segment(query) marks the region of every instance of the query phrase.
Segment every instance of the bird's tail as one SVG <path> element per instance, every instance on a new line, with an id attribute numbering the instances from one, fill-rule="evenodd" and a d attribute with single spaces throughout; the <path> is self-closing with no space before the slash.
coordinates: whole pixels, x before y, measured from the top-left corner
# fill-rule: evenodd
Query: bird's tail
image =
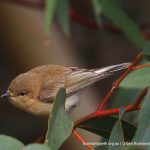
<path id="1" fill-rule="evenodd" d="M 125 69 L 129 67 L 131 63 L 130 62 L 128 63 L 123 63 L 116 65 L 109 66 L 98 69 L 93 69 L 92 71 L 95 73 L 100 75 L 105 74 L 114 74 L 112 73 L 120 70 Z"/>

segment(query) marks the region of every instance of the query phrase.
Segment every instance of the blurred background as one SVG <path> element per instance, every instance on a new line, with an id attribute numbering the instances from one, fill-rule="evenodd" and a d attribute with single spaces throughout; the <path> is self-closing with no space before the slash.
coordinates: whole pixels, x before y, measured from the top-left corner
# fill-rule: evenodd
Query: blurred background
<path id="1" fill-rule="evenodd" d="M 89 0 L 80 1 L 78 0 L 70 0 L 69 3 L 70 10 L 74 10 L 75 14 L 70 15 L 70 35 L 67 35 L 62 29 L 57 17 L 54 17 L 50 34 L 45 33 L 45 5 L 43 0 L 0 0 L 0 66 L 1 70 L 0 75 L 0 94 L 2 94 L 6 91 L 11 80 L 21 73 L 28 71 L 28 70 L 40 65 L 51 64 L 58 64 L 68 66 L 75 66 L 87 68 L 96 68 L 126 62 L 132 61 L 140 48 L 134 44 L 123 34 L 119 32 L 115 32 L 110 29 L 103 29 L 97 27 L 93 6 Z M 39 117 L 31 115 L 25 112 L 20 111 L 9 103 L 7 98 L 5 98 L 0 101 L 0 134 L 6 134 L 17 138 L 27 144 L 32 142 L 41 135 L 44 135 L 47 129 L 47 118 Z M 103 97 L 116 79 L 122 73 L 120 72 L 113 76 L 103 80 L 86 90 L 84 94 L 79 107 L 72 113 L 74 120 L 95 110 Z M 122 0 L 119 3 L 122 10 L 140 27 L 141 25 L 149 22 L 150 12 L 149 6 L 150 1 Z M 62 147 L 62 149 L 84 149 L 75 137 L 71 136 L 67 142 Z M 96 135 L 86 133 L 86 139 L 94 142 L 95 141 L 99 140 Z M 104 16 L 100 16 L 103 21 L 99 24 L 103 24 L 106 22 L 113 26 Z M 84 130 L 79 133 L 85 134 Z M 148 33 L 148 26 L 145 31 Z M 79 18 L 84 16 L 84 18 Z"/>

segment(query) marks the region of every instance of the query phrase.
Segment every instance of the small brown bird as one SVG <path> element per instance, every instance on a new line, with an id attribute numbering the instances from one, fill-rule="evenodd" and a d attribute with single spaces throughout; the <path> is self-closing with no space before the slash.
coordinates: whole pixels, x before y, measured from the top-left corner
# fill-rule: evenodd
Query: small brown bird
<path id="1" fill-rule="evenodd" d="M 92 84 L 113 74 L 113 72 L 123 69 L 125 69 L 129 67 L 130 63 L 122 63 L 122 64 L 110 66 L 98 69 L 82 69 L 75 67 L 67 67 L 56 65 L 46 65 L 37 67 L 28 71 L 28 72 L 21 74 L 14 79 L 10 84 L 6 93 L 1 96 L 1 97 L 8 96 L 11 103 L 17 107 L 28 112 L 36 115 L 45 116 L 49 115 L 51 110 L 52 110 L 54 100 L 57 92 L 61 87 L 66 87 L 67 97 L 65 105 L 65 109 L 69 112 L 75 108 L 78 105 L 81 92 L 86 87 Z"/>

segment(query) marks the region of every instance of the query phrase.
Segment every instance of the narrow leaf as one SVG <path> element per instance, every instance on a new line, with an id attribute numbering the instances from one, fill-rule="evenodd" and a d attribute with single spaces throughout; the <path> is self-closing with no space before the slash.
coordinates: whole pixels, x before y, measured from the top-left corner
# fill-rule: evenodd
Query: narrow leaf
<path id="1" fill-rule="evenodd" d="M 93 6 L 96 19 L 97 23 L 100 24 L 101 22 L 101 21 L 102 7 L 100 1 L 98 0 L 91 0 Z"/>
<path id="2" fill-rule="evenodd" d="M 108 117 L 96 118 L 92 118 L 92 119 L 85 122 L 78 127 L 94 133 L 99 135 L 107 139 L 109 139 L 110 134 L 113 127 L 118 119 L 118 117 L 114 116 L 106 116 Z M 135 134 L 136 128 L 136 126 L 132 123 L 126 120 L 122 119 L 121 119 L 123 131 L 125 131 L 124 134 L 125 141 L 128 141 L 132 139 Z"/>
<path id="3" fill-rule="evenodd" d="M 109 150 L 120 150 L 121 149 L 122 150 L 123 149 L 123 145 L 120 143 L 124 142 L 124 138 L 121 124 L 120 120 L 118 120 L 114 126 L 111 133 L 109 140 L 109 143 L 112 143 L 114 145 L 109 145 Z"/>
<path id="4" fill-rule="evenodd" d="M 138 142 L 143 141 L 150 141 L 150 134 L 148 134 L 148 137 L 147 134 L 148 133 L 150 133 L 150 128 L 149 130 L 150 126 L 150 89 L 148 93 L 145 97 L 144 100 L 144 102 L 142 108 L 140 112 L 139 119 L 139 125 L 138 129 L 136 133 L 136 135 L 134 139 L 134 141 Z"/>
<path id="5" fill-rule="evenodd" d="M 49 144 L 51 148 L 52 147 L 53 150 L 58 149 L 59 149 L 59 148 L 67 138 L 71 135 L 73 127 L 74 124 L 72 119 L 70 117 L 66 112 L 63 107 L 60 107 L 58 113 L 57 111 L 57 116 L 55 121 L 53 130 L 52 130 L 50 142 Z"/>
<path id="6" fill-rule="evenodd" d="M 123 107 L 120 108 L 119 116 L 119 120 L 121 120 L 123 116 L 126 111 L 127 110 Z"/>
<path id="7" fill-rule="evenodd" d="M 49 33 L 52 26 L 53 18 L 55 13 L 57 2 L 59 0 L 46 0 L 45 3 L 46 1 L 45 15 L 45 26 L 46 34 L 48 34 Z"/>
<path id="8" fill-rule="evenodd" d="M 127 16 L 119 6 L 117 2 L 115 1 L 117 0 L 100 0 L 102 9 L 103 10 L 103 14 L 109 19 L 117 26 L 121 29 L 124 34 L 137 46 L 141 48 L 145 48 L 144 47 L 147 43 L 148 42 L 141 33 L 135 23 L 128 17 Z"/>
<path id="9" fill-rule="evenodd" d="M 124 141 L 124 135 L 122 127 L 121 120 L 123 116 L 123 115 L 125 112 L 125 108 L 120 108 L 119 117 L 118 121 L 116 122 L 111 132 L 109 139 L 109 143 L 113 143 L 115 145 L 110 145 L 108 146 L 109 150 L 118 150 L 123 149 L 122 141 L 123 143 Z"/>
<path id="10" fill-rule="evenodd" d="M 63 3 L 62 0 L 58 0 L 57 9 L 57 14 L 58 20 L 61 26 L 61 27 L 66 34 L 69 35 L 70 31 L 70 20 L 69 13 L 70 15 L 69 9 L 70 11 L 69 7 L 70 9 L 69 0 L 63 0 Z"/>
<path id="11" fill-rule="evenodd" d="M 150 42 L 148 42 L 144 48 L 143 53 L 145 56 L 150 56 Z"/>
<path id="12" fill-rule="evenodd" d="M 61 88 L 58 92 L 56 97 L 52 111 L 50 115 L 50 116 L 48 124 L 48 129 L 46 137 L 45 144 L 47 144 L 52 150 L 56 150 L 59 149 L 63 142 L 69 137 L 72 132 L 73 126 L 73 122 L 70 116 L 66 112 L 64 108 L 66 96 L 66 93 L 64 88 Z"/>

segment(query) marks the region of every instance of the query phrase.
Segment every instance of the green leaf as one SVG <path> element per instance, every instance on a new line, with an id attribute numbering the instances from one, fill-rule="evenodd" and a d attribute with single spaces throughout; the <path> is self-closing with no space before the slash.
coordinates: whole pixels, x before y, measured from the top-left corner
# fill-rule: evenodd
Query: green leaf
<path id="1" fill-rule="evenodd" d="M 102 12 L 102 8 L 101 4 L 99 0 L 91 0 L 93 6 L 96 19 L 97 23 L 100 24 L 101 22 L 101 17 L 100 19 Z"/>
<path id="2" fill-rule="evenodd" d="M 145 47 L 144 46 L 143 54 L 146 55 L 150 55 L 150 44 L 149 41 Z"/>
<path id="3" fill-rule="evenodd" d="M 117 26 L 121 29 L 124 34 L 137 46 L 141 48 L 145 48 L 144 47 L 147 43 L 148 42 L 141 33 L 135 23 L 128 17 L 127 16 L 123 11 L 115 0 L 100 0 L 101 3 L 100 4 L 102 8 L 103 12 L 104 15 L 109 19 Z"/>
<path id="4" fill-rule="evenodd" d="M 51 149 L 47 146 L 43 144 L 30 144 L 21 149 L 22 150 L 53 150 Z"/>
<path id="5" fill-rule="evenodd" d="M 103 146 L 98 146 L 93 149 L 95 150 L 108 150 L 108 148 L 109 147 L 105 146 L 101 145 Z"/>
<path id="6" fill-rule="evenodd" d="M 69 7 L 70 9 L 69 0 L 63 0 L 63 3 L 62 0 L 58 0 L 57 9 L 57 14 L 58 20 L 61 26 L 61 27 L 66 34 L 69 35 L 70 31 L 70 18 L 69 13 L 70 15 L 69 9 L 70 11 Z"/>
<path id="7" fill-rule="evenodd" d="M 118 121 L 116 121 L 116 122 L 112 129 L 109 139 L 109 143 L 114 143 L 114 145 L 110 145 L 108 146 L 109 150 L 118 150 L 123 149 L 123 145 L 119 143 L 125 142 L 124 141 L 124 135 L 122 127 L 121 120 L 123 116 L 123 115 L 125 112 L 125 108 L 120 108 L 119 117 Z"/>
<path id="8" fill-rule="evenodd" d="M 148 67 L 144 67 L 146 68 L 140 68 L 142 69 L 135 70 L 128 74 L 127 76 L 122 82 L 119 87 L 114 94 L 110 99 L 110 101 L 113 101 L 113 108 L 116 107 L 120 107 L 128 105 L 134 102 L 137 98 L 142 90 L 146 87 L 149 86 L 150 76 L 150 68 Z M 150 63 L 146 60 L 142 60 L 144 61 L 140 64 L 145 64 Z"/>
<path id="9" fill-rule="evenodd" d="M 109 139 L 110 134 L 112 129 L 114 125 L 118 119 L 118 117 L 114 116 L 106 116 L 108 117 L 96 118 L 92 118 L 92 119 L 85 122 L 79 126 L 78 127 L 94 133 L 99 135 L 107 139 Z M 131 140 L 132 139 L 134 135 L 136 130 L 136 126 L 132 123 L 123 119 L 121 119 L 121 120 L 123 131 L 125 131 L 124 134 L 125 141 Z"/>
<path id="10" fill-rule="evenodd" d="M 49 33 L 52 26 L 53 19 L 55 12 L 57 4 L 57 1 L 59 0 L 46 0 L 45 16 L 45 28 L 47 35 Z"/>
<path id="11" fill-rule="evenodd" d="M 131 146 L 133 145 L 129 146 L 126 146 L 126 149 L 124 150 L 144 150 L 140 148 L 142 147 L 135 145 Z"/>
<path id="12" fill-rule="evenodd" d="M 109 142 L 109 143 L 113 143 L 115 145 L 110 145 L 108 146 L 109 150 L 120 150 L 121 149 L 122 150 L 123 149 L 123 145 L 119 143 L 124 142 L 124 138 L 122 129 L 121 122 L 118 120 L 114 126 L 110 135 Z"/>
<path id="13" fill-rule="evenodd" d="M 24 147 L 24 144 L 19 141 L 16 139 L 9 136 L 4 135 L 0 135 L 0 150 L 19 150 Z"/>
<path id="14" fill-rule="evenodd" d="M 48 125 L 48 129 L 46 137 L 45 144 L 46 144 L 53 150 L 57 150 L 67 138 L 71 135 L 73 127 L 73 123 L 74 124 L 71 117 L 66 112 L 64 108 L 66 96 L 66 93 L 64 88 L 61 88 L 58 92 L 56 97 L 52 111 L 50 115 Z"/>
<path id="15" fill-rule="evenodd" d="M 139 119 L 139 125 L 138 129 L 136 133 L 136 135 L 134 139 L 134 141 L 138 142 L 142 141 L 145 142 L 149 142 L 150 140 L 150 133 L 149 135 L 150 131 L 150 89 L 148 93 L 145 97 L 144 100 L 144 102 L 142 108 L 140 112 Z"/>
<path id="16" fill-rule="evenodd" d="M 119 120 L 121 120 L 123 116 L 126 111 L 127 110 L 123 107 L 120 108 L 119 116 Z"/>

